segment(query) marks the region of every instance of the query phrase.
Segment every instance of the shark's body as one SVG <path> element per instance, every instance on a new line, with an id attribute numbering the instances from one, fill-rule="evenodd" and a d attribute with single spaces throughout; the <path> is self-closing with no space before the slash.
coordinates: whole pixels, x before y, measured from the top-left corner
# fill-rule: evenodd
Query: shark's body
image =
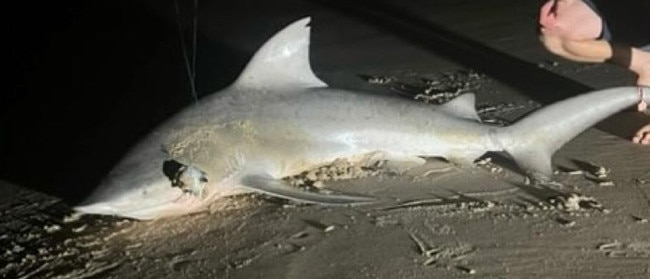
<path id="1" fill-rule="evenodd" d="M 258 51 L 240 77 L 232 86 L 203 99 L 198 104 L 183 111 L 149 135 L 129 153 L 85 204 L 76 208 L 85 213 L 118 215 L 140 219 L 150 219 L 172 215 L 179 215 L 198 210 L 219 197 L 253 191 L 305 202 L 328 204 L 345 204 L 371 201 L 368 197 L 337 194 L 325 195 L 292 188 L 280 179 L 342 158 L 363 159 L 369 156 L 418 160 L 419 156 L 437 156 L 463 163 L 471 162 L 488 151 L 505 151 L 512 155 L 517 164 L 533 178 L 544 180 L 551 176 L 551 155 L 565 143 L 600 120 L 639 101 L 634 87 L 609 89 L 579 96 L 539 110 L 509 127 L 496 127 L 482 124 L 476 114 L 473 95 L 467 93 L 442 106 L 435 106 L 409 100 L 329 88 L 312 73 L 308 57 L 309 35 L 308 18 L 292 24 L 274 36 Z"/>

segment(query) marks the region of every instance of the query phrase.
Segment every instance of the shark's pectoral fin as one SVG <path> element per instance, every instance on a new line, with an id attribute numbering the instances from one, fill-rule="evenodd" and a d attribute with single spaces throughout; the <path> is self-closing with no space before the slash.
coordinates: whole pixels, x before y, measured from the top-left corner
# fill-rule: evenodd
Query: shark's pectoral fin
<path id="1" fill-rule="evenodd" d="M 367 203 L 375 201 L 375 199 L 371 197 L 354 195 L 340 194 L 327 194 L 308 191 L 299 189 L 290 185 L 285 181 L 277 179 L 267 175 L 248 175 L 243 177 L 240 182 L 245 187 L 268 195 L 296 201 L 300 202 L 330 205 L 345 205 Z"/>

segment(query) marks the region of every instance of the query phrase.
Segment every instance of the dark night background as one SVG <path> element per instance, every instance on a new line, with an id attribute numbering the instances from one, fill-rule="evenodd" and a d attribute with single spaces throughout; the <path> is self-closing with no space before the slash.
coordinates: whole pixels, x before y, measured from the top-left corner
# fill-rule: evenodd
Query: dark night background
<path id="1" fill-rule="evenodd" d="M 9 35 L 5 37 L 5 45 L 10 47 L 8 70 L 10 77 L 0 100 L 0 178 L 65 199 L 74 204 L 90 192 L 133 143 L 174 113 L 193 102 L 182 55 L 181 41 L 173 1 L 73 1 L 13 2 L 4 10 L 9 16 Z M 266 1 L 233 1 L 226 6 L 218 1 L 199 1 L 199 21 L 197 75 L 197 90 L 201 96 L 224 87 L 236 77 L 258 45 L 283 25 L 306 14 L 300 4 L 292 5 L 296 10 L 284 11 L 288 18 L 266 16 L 274 6 L 260 6 Z M 181 24 L 189 47 L 194 2 L 179 0 Z M 268 24 L 246 23 L 251 17 Z M 238 36 L 242 30 L 245 35 L 260 34 L 257 38 Z M 206 18 L 207 11 L 213 11 L 213 16 Z"/>
<path id="2" fill-rule="evenodd" d="M 6 8 L 9 20 L 6 44 L 10 49 L 8 68 L 9 82 L 0 99 L 0 178 L 22 186 L 62 198 L 72 204 L 79 202 L 94 189 L 101 180 L 129 149 L 134 144 L 151 130 L 178 111 L 194 102 L 183 55 L 182 42 L 191 50 L 194 1 L 182 0 L 138 0 L 96 1 L 66 0 L 68 1 L 12 2 Z M 233 81 L 260 45 L 273 34 L 289 23 L 306 16 L 316 17 L 331 16 L 332 11 L 316 1 L 283 0 L 279 1 L 219 1 L 199 0 L 198 7 L 196 86 L 199 97 L 219 90 Z M 312 36 L 313 44 L 317 44 L 318 36 Z M 184 35 L 179 34 L 179 21 Z"/>

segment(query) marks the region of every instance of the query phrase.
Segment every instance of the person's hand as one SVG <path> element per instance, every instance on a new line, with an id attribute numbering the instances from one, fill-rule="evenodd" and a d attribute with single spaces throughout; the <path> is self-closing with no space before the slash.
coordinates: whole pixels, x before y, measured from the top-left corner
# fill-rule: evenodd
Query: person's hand
<path id="1" fill-rule="evenodd" d="M 635 135 L 632 140 L 634 143 L 647 145 L 650 144 L 650 124 L 648 124 L 640 129 Z"/>
<path id="2" fill-rule="evenodd" d="M 548 0 L 540 9 L 539 21 L 540 27 L 540 31 L 543 36 L 558 36 L 564 38 L 573 40 L 594 39 L 600 35 L 602 28 L 602 21 L 598 15 L 586 4 L 582 1 L 578 0 Z"/>

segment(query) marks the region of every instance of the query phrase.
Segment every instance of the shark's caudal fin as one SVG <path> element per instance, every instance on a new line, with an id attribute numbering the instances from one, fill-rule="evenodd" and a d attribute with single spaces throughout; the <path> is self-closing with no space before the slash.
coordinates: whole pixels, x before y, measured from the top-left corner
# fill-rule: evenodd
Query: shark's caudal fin
<path id="1" fill-rule="evenodd" d="M 591 92 L 552 104 L 534 112 L 520 120 L 513 125 L 505 128 L 496 133 L 502 148 L 511 155 L 518 165 L 532 178 L 539 181 L 548 181 L 552 174 L 551 157 L 555 151 L 579 134 L 600 121 L 639 102 L 639 95 L 636 87 L 620 87 Z M 650 101 L 650 96 L 645 96 L 645 102 Z"/>
<path id="2" fill-rule="evenodd" d="M 257 51 L 233 86 L 260 88 L 289 87 L 326 87 L 327 85 L 314 75 L 309 60 L 310 28 L 308 25 L 311 18 L 307 17 L 297 21 L 291 24 L 276 34 L 270 39 Z"/>
<path id="3" fill-rule="evenodd" d="M 250 175 L 242 177 L 241 181 L 244 187 L 272 196 L 278 197 L 305 203 L 309 203 L 329 205 L 347 205 L 365 203 L 373 202 L 375 199 L 370 197 L 341 194 L 326 194 L 307 191 L 299 189 L 290 185 L 285 181 L 276 179 L 266 175 Z"/>

